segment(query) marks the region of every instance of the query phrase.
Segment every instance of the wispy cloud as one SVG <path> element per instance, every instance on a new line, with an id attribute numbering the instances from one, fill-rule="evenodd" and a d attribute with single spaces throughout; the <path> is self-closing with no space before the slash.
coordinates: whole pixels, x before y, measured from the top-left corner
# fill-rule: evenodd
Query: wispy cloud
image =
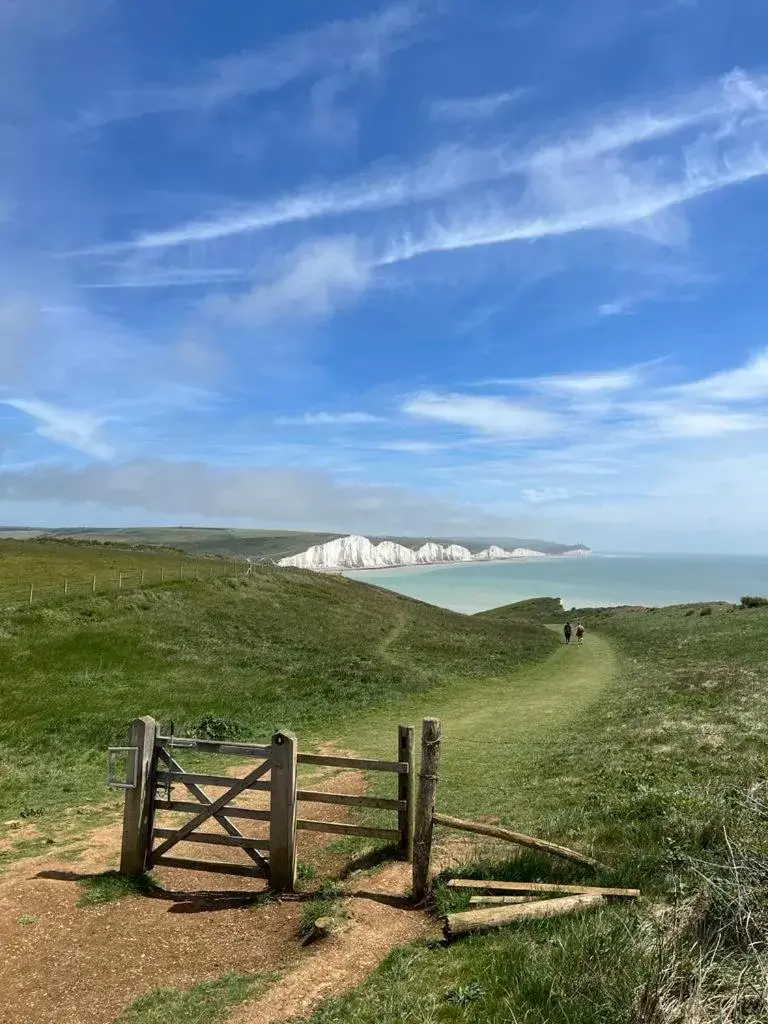
<path id="1" fill-rule="evenodd" d="M 318 28 L 282 38 L 265 48 L 214 61 L 202 67 L 188 79 L 146 88 L 126 90 L 108 95 L 103 102 L 83 114 L 80 120 L 80 127 L 94 127 L 153 114 L 208 110 L 239 99 L 278 91 L 296 81 L 314 78 L 337 71 L 354 74 L 374 74 L 390 54 L 410 43 L 422 15 L 414 3 L 402 2 L 393 4 L 367 17 L 329 22 Z"/>
<path id="2" fill-rule="evenodd" d="M 407 399 L 401 407 L 407 415 L 451 425 L 471 428 L 486 434 L 524 439 L 550 436 L 558 432 L 562 425 L 558 416 L 552 412 L 526 404 L 492 396 L 471 396 L 459 394 L 441 394 L 430 392 L 423 392 Z"/>
<path id="3" fill-rule="evenodd" d="M 384 247 L 379 261 L 387 265 L 428 253 L 552 237 L 597 230 L 632 230 L 701 196 L 764 176 L 768 165 L 768 83 L 763 78 L 738 71 L 686 95 L 650 104 L 647 109 L 625 108 L 611 117 L 557 137 L 514 147 L 505 141 L 477 148 L 464 145 L 442 147 L 414 166 L 369 171 L 353 178 L 223 211 L 162 230 L 143 232 L 132 239 L 84 251 L 93 253 L 167 248 L 257 232 L 287 224 L 427 203 L 465 188 L 507 179 L 526 185 L 522 200 L 511 206 L 493 191 L 469 207 L 465 202 L 438 216 L 433 212 L 427 231 L 407 228 L 399 239 Z M 679 136 L 678 149 L 659 166 L 642 158 L 643 145 Z"/>
<path id="4" fill-rule="evenodd" d="M 625 370 L 601 372 L 588 374 L 567 374 L 541 378 L 526 382 L 535 389 L 556 392 L 578 396 L 591 396 L 630 390 L 640 383 L 642 376 L 638 368 L 630 368 Z"/>
<path id="5" fill-rule="evenodd" d="M 768 398 L 768 347 L 757 354 L 742 367 L 718 373 L 704 379 L 681 386 L 678 391 L 685 395 L 718 401 L 747 401 Z"/>
<path id="6" fill-rule="evenodd" d="M 460 122 L 489 120 L 507 107 L 518 102 L 528 94 L 529 90 L 522 88 L 513 90 L 471 97 L 459 97 L 432 101 L 429 107 L 430 117 L 436 121 Z"/>
<path id="7" fill-rule="evenodd" d="M 222 211 L 208 218 L 193 220 L 169 229 L 142 233 L 131 240 L 77 251 L 74 256 L 125 251 L 161 249 L 233 237 L 291 224 L 358 213 L 377 211 L 431 200 L 476 183 L 506 177 L 510 171 L 510 154 L 505 145 L 476 150 L 453 146 L 441 147 L 417 166 L 368 172 L 349 179 Z"/>
<path id="8" fill-rule="evenodd" d="M 31 399 L 3 399 L 2 404 L 15 409 L 31 417 L 36 421 L 38 435 L 62 445 L 76 450 L 100 460 L 109 459 L 114 453 L 112 446 L 101 436 L 106 419 L 87 412 L 66 409 L 50 403 Z"/>
<path id="9" fill-rule="evenodd" d="M 278 417 L 276 421 L 279 425 L 289 425 L 312 426 L 359 425 L 379 423 L 383 421 L 383 418 L 363 411 L 332 412 L 322 411 L 313 413 L 308 412 L 298 416 L 286 416 Z"/>
<path id="10" fill-rule="evenodd" d="M 335 237 L 308 243 L 284 259 L 274 277 L 257 283 L 246 293 L 231 297 L 217 296 L 208 303 L 208 313 L 251 327 L 260 327 L 279 319 L 308 320 L 326 317 L 359 295 L 370 283 L 371 269 L 353 238 Z"/>

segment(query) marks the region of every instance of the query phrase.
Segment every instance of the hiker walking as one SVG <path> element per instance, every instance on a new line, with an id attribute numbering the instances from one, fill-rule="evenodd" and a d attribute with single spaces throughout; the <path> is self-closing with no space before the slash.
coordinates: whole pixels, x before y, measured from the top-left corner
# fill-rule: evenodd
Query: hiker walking
<path id="1" fill-rule="evenodd" d="M 572 632 L 570 621 L 567 621 L 564 627 L 564 636 L 566 645 L 570 644 Z"/>
<path id="2" fill-rule="evenodd" d="M 582 644 L 585 631 L 585 629 L 582 623 L 577 623 L 576 634 L 578 644 Z"/>

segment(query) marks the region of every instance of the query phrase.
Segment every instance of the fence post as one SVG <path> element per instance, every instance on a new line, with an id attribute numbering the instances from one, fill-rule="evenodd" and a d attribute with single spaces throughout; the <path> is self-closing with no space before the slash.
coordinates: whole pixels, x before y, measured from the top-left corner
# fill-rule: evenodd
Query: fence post
<path id="1" fill-rule="evenodd" d="M 65 576 L 64 583 L 64 595 L 66 596 L 68 593 L 68 580 Z"/>
<path id="2" fill-rule="evenodd" d="M 398 800 L 405 802 L 405 808 L 398 811 L 398 826 L 400 833 L 400 853 L 404 860 L 409 862 L 413 861 L 415 776 L 414 737 L 414 727 L 401 725 L 398 731 L 398 760 L 408 765 L 408 773 L 398 775 Z"/>
<path id="3" fill-rule="evenodd" d="M 95 573 L 92 578 L 92 592 L 95 593 L 97 588 L 97 577 Z"/>
<path id="4" fill-rule="evenodd" d="M 416 904 L 422 903 L 426 897 L 429 884 L 433 823 L 432 818 L 434 811 L 441 738 L 441 725 L 439 719 L 428 718 L 423 720 L 422 737 L 422 755 L 416 811 L 414 843 L 413 874 L 413 899 Z"/>
<path id="5" fill-rule="evenodd" d="M 33 601 L 34 587 L 34 583 L 30 581 L 30 585 L 29 598 L 28 603 L 31 605 Z"/>
<path id="6" fill-rule="evenodd" d="M 294 890 L 296 878 L 297 768 L 297 740 L 293 732 L 281 731 L 272 736 L 271 760 L 270 839 L 270 887 L 277 892 L 290 892 Z"/>
<path id="7" fill-rule="evenodd" d="M 183 565 L 180 565 L 179 576 L 179 580 L 183 582 Z"/>
<path id="8" fill-rule="evenodd" d="M 140 585 L 144 585 L 145 579 L 145 570 L 142 568 L 140 572 Z"/>
<path id="9" fill-rule="evenodd" d="M 122 589 L 122 580 L 123 576 L 122 572 L 119 572 L 118 579 L 118 589 Z"/>
<path id="10" fill-rule="evenodd" d="M 164 567 L 161 566 L 160 571 L 160 579 L 161 583 L 164 582 Z"/>
<path id="11" fill-rule="evenodd" d="M 157 724 L 153 718 L 145 716 L 134 720 L 131 726 L 128 746 L 137 747 L 135 787 L 125 791 L 120 870 L 121 875 L 132 876 L 141 875 L 147 868 L 152 839 L 153 798 L 153 778 Z"/>

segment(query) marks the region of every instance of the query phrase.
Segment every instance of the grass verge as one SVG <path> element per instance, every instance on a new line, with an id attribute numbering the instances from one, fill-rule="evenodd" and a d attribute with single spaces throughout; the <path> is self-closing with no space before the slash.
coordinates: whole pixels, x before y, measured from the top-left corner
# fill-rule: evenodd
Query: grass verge
<path id="1" fill-rule="evenodd" d="M 119 1017 L 115 1024 L 215 1024 L 226 1019 L 230 1010 L 241 1003 L 259 996 L 278 980 L 279 975 L 262 973 L 242 974 L 231 972 L 215 980 L 203 982 L 186 989 L 158 989 L 139 998 Z"/>

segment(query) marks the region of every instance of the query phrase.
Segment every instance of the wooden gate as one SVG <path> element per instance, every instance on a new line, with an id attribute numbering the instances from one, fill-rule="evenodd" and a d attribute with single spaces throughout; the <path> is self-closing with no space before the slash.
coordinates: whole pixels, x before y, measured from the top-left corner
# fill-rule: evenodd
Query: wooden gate
<path id="1" fill-rule="evenodd" d="M 403 857 L 410 860 L 413 852 L 414 793 L 413 727 L 399 727 L 397 760 L 393 761 L 298 753 L 296 738 L 291 732 L 277 732 L 268 745 L 233 743 L 160 735 L 155 720 L 147 717 L 134 721 L 128 747 L 111 748 L 110 754 L 129 755 L 130 767 L 125 782 L 110 778 L 110 783 L 126 790 L 120 873 L 136 876 L 158 865 L 267 879 L 275 891 L 293 891 L 296 878 L 296 832 L 303 830 L 372 837 L 396 842 Z M 398 781 L 397 797 L 360 796 L 298 789 L 297 764 L 303 764 L 396 773 Z M 397 811 L 397 829 L 297 818 L 298 801 Z M 178 760 L 180 749 L 254 759 L 255 766 L 240 777 L 186 772 Z M 170 853 L 182 842 L 241 850 L 243 863 L 199 859 Z M 269 793 L 269 809 L 245 807 L 235 802 L 240 795 L 255 791 Z M 157 812 L 188 815 L 180 826 L 157 825 Z M 246 834 L 247 822 L 268 823 L 268 836 Z M 208 795 L 207 789 L 222 791 L 216 796 Z"/>

